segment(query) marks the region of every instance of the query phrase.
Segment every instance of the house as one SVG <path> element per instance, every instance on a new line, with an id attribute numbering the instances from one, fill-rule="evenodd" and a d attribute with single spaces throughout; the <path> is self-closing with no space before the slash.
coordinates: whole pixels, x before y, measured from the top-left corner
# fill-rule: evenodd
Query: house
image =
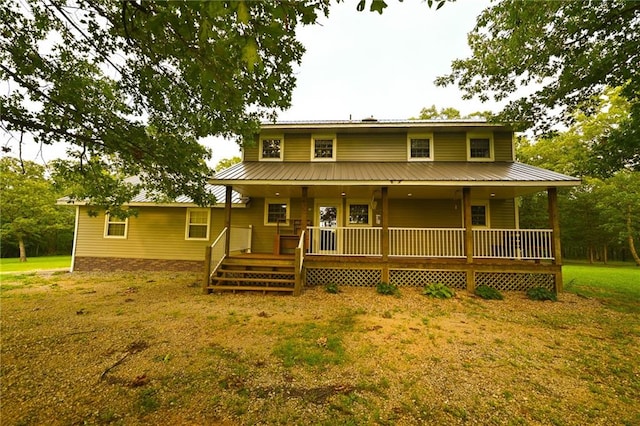
<path id="1" fill-rule="evenodd" d="M 513 130 L 508 126 L 472 120 L 422 121 L 387 121 L 367 119 L 360 121 L 324 121 L 264 123 L 258 136 L 244 147 L 242 162 L 216 174 L 209 184 L 225 188 L 225 211 L 218 236 L 206 255 L 205 291 L 234 289 L 300 291 L 306 285 L 334 284 L 372 286 L 382 281 L 404 286 L 420 286 L 434 282 L 469 290 L 483 284 L 503 290 L 524 290 L 537 285 L 560 292 L 562 288 L 561 255 L 557 199 L 557 188 L 579 185 L 579 179 L 516 162 Z M 521 229 L 519 225 L 518 197 L 541 191 L 548 193 L 549 229 Z M 233 235 L 251 226 L 251 245 L 241 253 L 232 247 Z M 234 190 L 247 200 L 245 210 L 231 209 Z"/>
<path id="2" fill-rule="evenodd" d="M 264 123 L 253 141 L 245 142 L 242 162 L 216 174 L 209 182 L 218 204 L 203 209 L 185 197 L 166 204 L 155 203 L 143 193 L 128 204 L 138 213 L 123 221 L 104 212 L 90 216 L 91 206 L 76 202 L 76 227 L 73 256 L 73 270 L 204 270 L 203 291 L 252 290 L 300 293 L 305 285 L 327 284 L 373 286 L 382 281 L 404 286 L 421 286 L 434 282 L 469 291 L 482 283 L 501 290 L 524 290 L 539 285 L 559 292 L 562 288 L 562 263 L 557 202 L 557 188 L 579 185 L 579 179 L 516 162 L 514 150 L 514 131 L 508 126 L 478 120 L 398 121 L 367 119 L 360 121 L 316 121 Z M 548 194 L 549 229 L 521 229 L 519 225 L 518 197 L 544 191 Z"/>

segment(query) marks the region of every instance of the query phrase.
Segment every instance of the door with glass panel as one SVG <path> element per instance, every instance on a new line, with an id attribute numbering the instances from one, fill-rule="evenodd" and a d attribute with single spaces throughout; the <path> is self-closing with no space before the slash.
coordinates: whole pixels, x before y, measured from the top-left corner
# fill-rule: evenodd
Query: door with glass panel
<path id="1" fill-rule="evenodd" d="M 313 243 L 318 253 L 327 254 L 338 254 L 340 245 L 339 237 L 340 207 L 338 203 L 319 203 L 316 208 L 318 231 Z"/>

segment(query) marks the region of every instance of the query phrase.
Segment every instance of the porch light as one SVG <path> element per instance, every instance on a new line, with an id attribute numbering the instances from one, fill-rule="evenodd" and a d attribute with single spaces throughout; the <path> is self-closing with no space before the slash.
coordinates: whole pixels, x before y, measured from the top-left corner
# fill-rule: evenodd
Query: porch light
<path id="1" fill-rule="evenodd" d="M 281 193 L 277 192 L 276 191 L 275 196 L 280 196 L 280 194 Z"/>
<path id="2" fill-rule="evenodd" d="M 408 197 L 412 197 L 413 194 L 412 193 L 408 193 L 407 195 Z"/>
<path id="3" fill-rule="evenodd" d="M 341 195 L 342 196 L 344 196 L 342 197 L 346 196 L 346 192 L 342 192 Z"/>
<path id="4" fill-rule="evenodd" d="M 496 194 L 494 193 L 490 193 L 490 197 L 495 197 Z"/>

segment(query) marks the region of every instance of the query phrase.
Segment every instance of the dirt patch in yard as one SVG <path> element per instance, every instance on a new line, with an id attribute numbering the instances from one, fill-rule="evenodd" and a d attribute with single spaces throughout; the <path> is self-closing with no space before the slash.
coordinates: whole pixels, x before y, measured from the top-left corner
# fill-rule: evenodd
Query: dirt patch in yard
<path id="1" fill-rule="evenodd" d="M 399 297 L 378 295 L 373 288 L 342 287 L 340 294 L 329 294 L 322 288 L 309 288 L 299 297 L 256 294 L 200 294 L 199 276 L 188 274 L 107 274 L 59 273 L 48 276 L 34 275 L 3 276 L 1 284 L 1 421 L 3 425 L 50 424 L 458 424 L 640 424 L 640 320 L 636 315 L 614 311 L 597 301 L 564 292 L 556 303 L 529 301 L 523 293 L 506 293 L 504 301 L 486 301 L 461 291 L 451 300 L 434 300 L 421 295 L 418 288 L 403 288 Z"/>

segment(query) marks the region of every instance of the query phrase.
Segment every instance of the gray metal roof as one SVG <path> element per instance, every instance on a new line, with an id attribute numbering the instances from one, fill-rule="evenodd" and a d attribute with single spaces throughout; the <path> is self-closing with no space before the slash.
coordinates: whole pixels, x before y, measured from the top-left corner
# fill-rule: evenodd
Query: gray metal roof
<path id="1" fill-rule="evenodd" d="M 347 130 L 352 129 L 399 129 L 422 128 L 447 128 L 488 127 L 498 129 L 512 129 L 509 125 L 501 123 L 488 122 L 484 119 L 453 119 L 443 120 L 439 119 L 435 120 L 400 120 L 376 119 L 366 118 L 361 120 L 316 120 L 294 121 L 262 122 L 261 125 L 261 130 L 289 130 L 296 131 L 318 129 Z"/>
<path id="2" fill-rule="evenodd" d="M 562 186 L 570 186 L 580 184 L 580 179 L 544 169 L 516 162 L 333 162 L 329 163 L 297 162 L 242 162 L 218 173 L 209 182 L 221 186 L 235 183 L 250 184 L 272 184 L 276 182 L 282 185 L 329 185 L 333 183 L 356 185 L 386 184 L 429 185 L 466 185 L 494 183 L 512 184 L 516 186 L 530 184 L 538 186 L 542 184 Z"/>

